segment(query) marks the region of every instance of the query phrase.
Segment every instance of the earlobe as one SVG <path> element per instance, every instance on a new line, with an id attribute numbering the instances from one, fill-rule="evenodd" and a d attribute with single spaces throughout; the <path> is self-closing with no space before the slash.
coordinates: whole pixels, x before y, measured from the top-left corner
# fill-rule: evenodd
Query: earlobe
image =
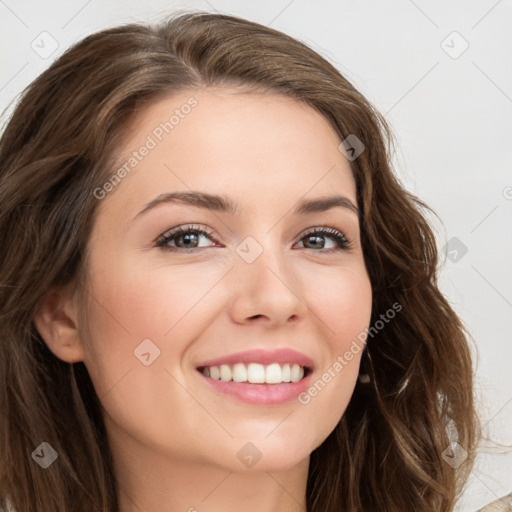
<path id="1" fill-rule="evenodd" d="M 78 330 L 77 313 L 73 300 L 72 294 L 69 288 L 53 288 L 46 292 L 39 302 L 37 311 L 33 320 L 38 331 L 48 347 L 56 357 L 66 362 L 72 363 L 83 361 L 84 355 L 82 341 Z"/>

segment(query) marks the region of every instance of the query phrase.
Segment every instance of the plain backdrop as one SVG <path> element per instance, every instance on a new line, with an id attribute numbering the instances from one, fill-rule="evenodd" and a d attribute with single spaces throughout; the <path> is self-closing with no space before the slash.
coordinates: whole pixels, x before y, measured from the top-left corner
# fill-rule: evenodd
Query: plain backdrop
<path id="1" fill-rule="evenodd" d="M 68 47 L 90 33 L 109 26 L 135 21 L 154 22 L 177 9 L 195 9 L 241 16 L 285 32 L 305 42 L 329 60 L 388 118 L 399 145 L 395 158 L 396 173 L 410 190 L 432 207 L 442 221 L 432 218 L 443 257 L 440 279 L 442 289 L 474 337 L 477 353 L 476 379 L 479 407 L 485 431 L 495 442 L 484 444 L 459 507 L 460 511 L 471 512 L 512 491 L 512 454 L 495 443 L 512 445 L 512 242 L 511 231 L 512 199 L 512 66 L 512 4 L 511 0 L 449 1 L 404 0 L 390 1 L 318 1 L 294 0 L 264 1 L 204 0 L 183 2 L 147 0 L 142 1 L 70 0 L 66 1 L 0 0 L 0 110 L 11 105 L 1 120 L 5 121 L 19 93 Z"/>

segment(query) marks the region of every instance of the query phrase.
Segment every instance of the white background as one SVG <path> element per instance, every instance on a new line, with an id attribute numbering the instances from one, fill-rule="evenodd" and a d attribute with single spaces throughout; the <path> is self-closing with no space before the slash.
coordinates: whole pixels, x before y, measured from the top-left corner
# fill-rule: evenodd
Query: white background
<path id="1" fill-rule="evenodd" d="M 390 1 L 318 1 L 294 0 L 266 1 L 204 0 L 181 2 L 148 0 L 142 1 L 71 0 L 66 1 L 0 0 L 0 110 L 6 108 L 29 83 L 72 43 L 101 28 L 133 21 L 157 21 L 174 10 L 188 8 L 238 15 L 283 31 L 303 41 L 328 59 L 385 114 L 397 137 L 398 153 L 395 157 L 396 172 L 408 187 L 434 209 L 443 222 L 433 219 L 441 248 L 451 240 L 440 275 L 442 289 L 471 332 L 478 350 L 476 379 L 479 405 L 485 430 L 495 442 L 512 445 L 512 242 L 510 221 L 512 213 L 512 66 L 512 4 L 511 0 L 449 1 L 404 0 Z M 493 444 L 485 443 L 460 506 L 460 511 L 471 512 L 512 491 L 512 453 Z M 30 45 L 41 44 L 44 30 L 59 44 L 54 53 L 43 59 Z"/>

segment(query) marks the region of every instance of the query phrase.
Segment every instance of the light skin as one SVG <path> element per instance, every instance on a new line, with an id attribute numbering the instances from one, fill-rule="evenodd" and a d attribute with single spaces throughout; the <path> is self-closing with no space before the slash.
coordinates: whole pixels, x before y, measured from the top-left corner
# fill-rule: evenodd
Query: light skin
<path id="1" fill-rule="evenodd" d="M 199 102 L 101 203 L 89 244 L 88 290 L 90 299 L 87 326 L 80 322 L 80 308 L 72 287 L 52 290 L 35 320 L 39 331 L 54 354 L 66 362 L 84 361 L 101 402 L 118 481 L 121 512 L 232 511 L 304 511 L 309 454 L 327 438 L 341 418 L 353 392 L 359 369 L 360 353 L 305 406 L 295 399 L 281 405 L 251 405 L 222 394 L 207 386 L 196 368 L 202 361 L 250 349 L 292 348 L 314 359 L 313 383 L 327 370 L 371 321 L 371 288 L 360 245 L 358 214 L 346 206 L 302 215 L 292 213 L 298 202 L 339 194 L 357 206 L 355 183 L 347 160 L 338 148 L 340 139 L 327 121 L 310 107 L 274 93 L 247 93 L 225 87 L 185 92 L 159 100 L 139 113 L 117 155 L 120 161 L 142 145 L 155 128 L 192 96 Z M 163 193 L 192 190 L 227 196 L 239 206 L 236 214 L 165 202 L 137 216 L 149 202 Z M 156 246 L 155 239 L 173 228 L 192 224 L 213 234 L 187 240 L 179 236 L 168 242 L 174 252 Z M 146 367 L 133 353 L 145 338 L 161 350 L 159 357 Z M 329 234 L 313 240 L 303 233 L 324 226 L 339 231 L 351 242 L 348 251 Z M 235 250 L 249 236 L 263 252 L 250 264 Z M 250 441 L 261 454 L 261 459 L 249 469 L 236 454 Z"/>

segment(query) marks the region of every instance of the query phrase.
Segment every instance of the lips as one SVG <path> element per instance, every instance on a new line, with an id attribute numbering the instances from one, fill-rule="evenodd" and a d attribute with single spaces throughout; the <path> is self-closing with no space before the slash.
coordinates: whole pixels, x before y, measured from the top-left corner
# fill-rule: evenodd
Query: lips
<path id="1" fill-rule="evenodd" d="M 233 365 L 239 363 L 243 363 L 247 365 L 251 363 L 257 363 L 263 365 L 269 365 L 273 363 L 286 364 L 296 364 L 309 369 L 313 369 L 313 360 L 304 354 L 291 349 L 282 349 L 267 350 L 265 349 L 256 349 L 232 354 L 202 362 L 197 368 L 200 368 L 225 365 Z"/>

